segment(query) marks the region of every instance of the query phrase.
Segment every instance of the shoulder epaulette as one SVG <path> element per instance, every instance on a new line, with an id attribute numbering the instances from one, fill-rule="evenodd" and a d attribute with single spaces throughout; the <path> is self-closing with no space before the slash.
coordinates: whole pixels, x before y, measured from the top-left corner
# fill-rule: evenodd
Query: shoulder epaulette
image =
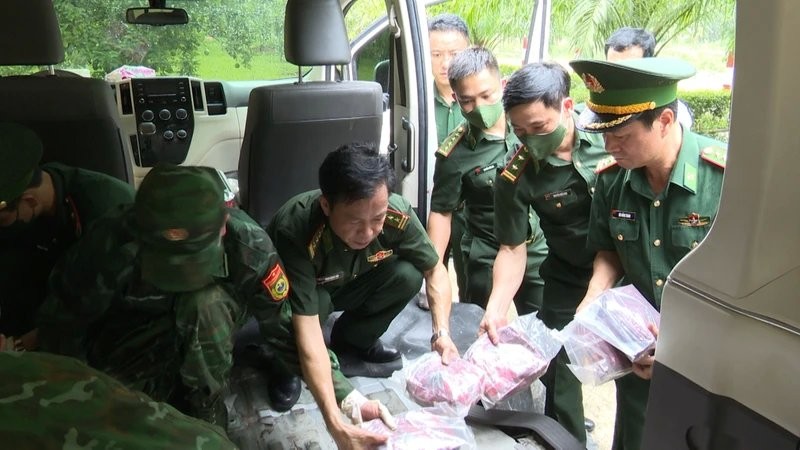
<path id="1" fill-rule="evenodd" d="M 501 173 L 501 176 L 512 183 L 516 183 L 519 176 L 522 172 L 530 159 L 530 153 L 528 149 L 525 145 L 520 145 Z"/>
<path id="2" fill-rule="evenodd" d="M 716 146 L 710 146 L 705 148 L 701 152 L 700 157 L 705 161 L 720 168 L 724 169 L 726 165 L 727 154 L 727 150 L 724 148 Z"/>
<path id="3" fill-rule="evenodd" d="M 456 127 L 443 141 L 439 147 L 436 153 L 445 157 L 448 157 L 458 143 L 463 137 L 468 129 L 468 127 L 465 122 Z"/>
<path id="4" fill-rule="evenodd" d="M 409 219 L 408 214 L 389 208 L 387 211 L 384 223 L 388 225 L 403 231 L 406 229 Z"/>
<path id="5" fill-rule="evenodd" d="M 325 227 L 325 223 L 322 223 L 315 232 L 312 236 L 307 247 L 310 259 L 314 258 L 317 252 Z"/>
<path id="6" fill-rule="evenodd" d="M 612 167 L 617 165 L 617 162 L 614 157 L 609 155 L 598 162 L 598 163 L 595 169 L 595 173 L 600 173 Z"/>

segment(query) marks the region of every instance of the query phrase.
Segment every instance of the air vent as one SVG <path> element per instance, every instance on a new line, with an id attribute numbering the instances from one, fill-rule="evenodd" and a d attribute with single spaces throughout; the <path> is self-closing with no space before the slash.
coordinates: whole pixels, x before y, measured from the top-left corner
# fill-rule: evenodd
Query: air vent
<path id="1" fill-rule="evenodd" d="M 209 115 L 224 115 L 226 112 L 225 96 L 221 82 L 205 82 L 204 84 L 207 106 Z"/>
<path id="2" fill-rule="evenodd" d="M 123 115 L 129 115 L 133 114 L 133 110 L 131 94 L 130 83 L 124 83 L 119 85 L 120 95 L 118 100 L 121 106 L 121 110 Z"/>
<path id="3" fill-rule="evenodd" d="M 191 80 L 191 90 L 193 101 L 193 106 L 195 111 L 204 111 L 201 82 L 196 80 Z"/>

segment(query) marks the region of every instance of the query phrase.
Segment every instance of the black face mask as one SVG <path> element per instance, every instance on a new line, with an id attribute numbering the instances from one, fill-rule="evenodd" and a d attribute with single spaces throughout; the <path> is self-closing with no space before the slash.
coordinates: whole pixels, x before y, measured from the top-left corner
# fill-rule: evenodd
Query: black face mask
<path id="1" fill-rule="evenodd" d="M 31 231 L 38 228 L 41 228 L 43 225 L 36 222 L 42 222 L 34 219 L 28 222 L 19 219 L 19 206 L 18 204 L 16 210 L 17 216 L 14 222 L 6 226 L 0 228 L 0 238 L 13 238 L 22 236 Z"/>

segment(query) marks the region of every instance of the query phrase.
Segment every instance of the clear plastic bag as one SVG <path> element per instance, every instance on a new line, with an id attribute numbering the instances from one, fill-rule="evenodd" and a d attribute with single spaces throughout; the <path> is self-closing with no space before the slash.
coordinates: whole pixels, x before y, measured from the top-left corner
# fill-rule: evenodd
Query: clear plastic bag
<path id="1" fill-rule="evenodd" d="M 634 362 L 649 354 L 655 349 L 656 339 L 648 328 L 650 324 L 659 325 L 660 315 L 632 284 L 621 287 L 607 290 L 575 316 L 575 321 L 586 327 L 623 353 L 630 360 Z"/>
<path id="2" fill-rule="evenodd" d="M 447 365 L 442 364 L 440 355 L 436 352 L 429 352 L 412 361 L 404 368 L 406 389 L 411 398 L 421 405 L 426 406 L 432 406 L 441 403 L 445 403 L 457 411 L 460 416 L 465 416 L 471 406 L 479 400 L 483 389 L 484 373 L 482 369 L 462 358 L 458 358 L 452 361 Z"/>
<path id="3" fill-rule="evenodd" d="M 397 427 L 393 432 L 379 419 L 372 420 L 363 424 L 363 428 L 369 431 L 388 436 L 388 443 L 378 448 L 382 450 L 477 450 L 474 436 L 462 417 L 457 416 L 452 409 L 441 405 L 436 407 L 411 411 L 395 416 Z"/>
<path id="4" fill-rule="evenodd" d="M 549 329 L 533 314 L 520 317 L 509 325 L 498 330 L 499 341 L 498 345 L 493 345 L 486 334 L 479 337 L 465 353 L 464 358 L 484 370 L 486 374 L 482 398 L 485 408 L 491 408 L 498 402 L 503 400 L 527 387 L 546 372 L 550 360 L 560 351 L 561 345 L 554 331 Z"/>
<path id="5" fill-rule="evenodd" d="M 570 362 L 567 366 L 581 383 L 596 386 L 628 374 L 632 371 L 632 364 L 623 353 L 605 341 L 599 336 L 576 321 L 572 321 L 562 330 L 561 335 L 565 350 Z"/>

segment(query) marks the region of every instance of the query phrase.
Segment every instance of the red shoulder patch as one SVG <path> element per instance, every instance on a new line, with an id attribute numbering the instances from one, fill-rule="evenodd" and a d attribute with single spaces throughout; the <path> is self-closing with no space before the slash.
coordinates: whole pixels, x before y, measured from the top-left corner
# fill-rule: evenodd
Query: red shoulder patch
<path id="1" fill-rule="evenodd" d="M 262 278 L 261 283 L 267 294 L 269 294 L 273 301 L 282 301 L 288 296 L 289 290 L 289 283 L 281 265 L 277 262 L 266 275 Z"/>
<path id="2" fill-rule="evenodd" d="M 595 173 L 600 173 L 608 169 L 617 165 L 617 161 L 610 155 L 599 161 L 595 169 Z"/>

